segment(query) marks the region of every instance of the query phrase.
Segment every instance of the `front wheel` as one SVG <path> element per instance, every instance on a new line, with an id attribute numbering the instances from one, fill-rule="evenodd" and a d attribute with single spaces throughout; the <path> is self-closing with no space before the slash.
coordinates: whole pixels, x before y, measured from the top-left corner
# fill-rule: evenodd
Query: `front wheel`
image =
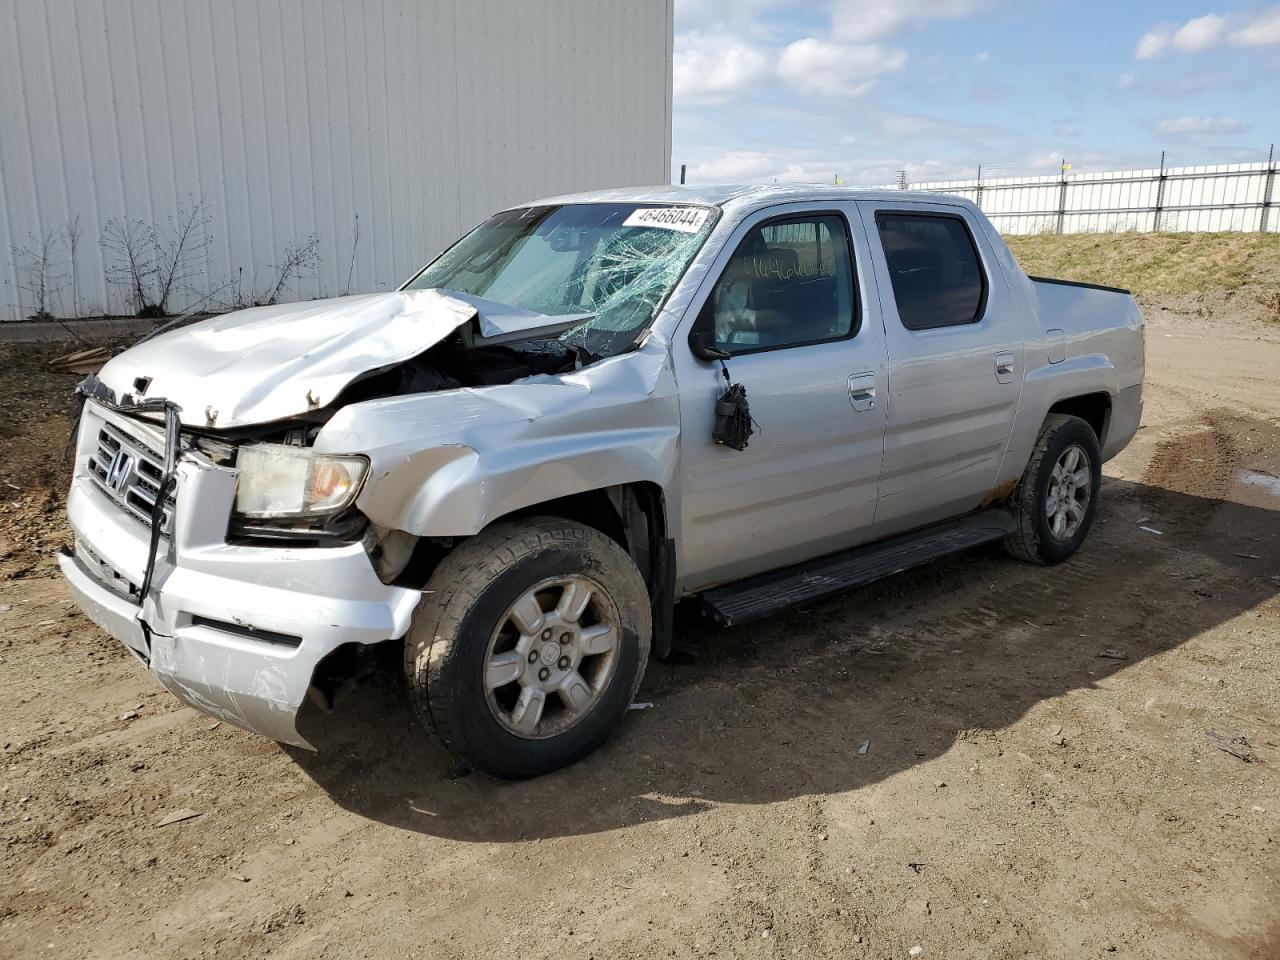
<path id="1" fill-rule="evenodd" d="M 1059 563 L 1071 556 L 1084 541 L 1094 517 L 1101 478 L 1101 455 L 1097 436 L 1087 422 L 1075 416 L 1050 414 L 1042 428 L 1034 451 L 1015 492 L 1011 503 L 1018 529 L 1005 540 L 1006 550 L 1016 558 L 1043 564 Z"/>
<path id="2" fill-rule="evenodd" d="M 433 572 L 406 639 L 405 665 L 415 709 L 453 754 L 468 765 L 502 778 L 519 779 L 540 775 L 580 759 L 604 741 L 626 711 L 641 680 L 650 648 L 650 604 L 643 579 L 627 552 L 598 530 L 555 518 L 536 518 L 497 525 L 460 545 Z"/>

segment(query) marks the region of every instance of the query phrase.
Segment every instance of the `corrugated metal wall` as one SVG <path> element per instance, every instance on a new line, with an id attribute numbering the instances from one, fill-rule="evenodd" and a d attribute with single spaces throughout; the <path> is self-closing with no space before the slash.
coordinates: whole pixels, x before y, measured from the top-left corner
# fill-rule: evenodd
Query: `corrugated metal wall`
<path id="1" fill-rule="evenodd" d="M 195 287 L 203 290 L 242 276 L 242 289 L 264 286 L 287 245 L 315 233 L 321 256 L 316 276 L 300 282 L 294 297 L 320 296 L 351 292 L 390 288 L 485 215 L 510 203 L 573 190 L 669 181 L 673 0 L 131 0 L 0 0 L 0 274 L 5 320 L 31 312 L 10 250 L 79 216 L 83 234 L 75 268 L 81 311 L 126 309 L 123 292 L 107 286 L 98 236 L 110 217 L 127 217 L 164 225 L 182 203 L 206 198 L 213 239 Z M 69 266 L 59 250 L 57 314 L 71 314 Z M 351 271 L 355 217 L 361 232 Z M 170 306 L 194 302 L 189 293 Z"/>
<path id="2" fill-rule="evenodd" d="M 1065 175 L 913 184 L 911 189 L 960 195 L 976 202 L 1002 233 L 1011 234 L 1139 231 L 1213 231 L 1280 232 L 1280 176 L 1274 164 L 1251 163 Z"/>

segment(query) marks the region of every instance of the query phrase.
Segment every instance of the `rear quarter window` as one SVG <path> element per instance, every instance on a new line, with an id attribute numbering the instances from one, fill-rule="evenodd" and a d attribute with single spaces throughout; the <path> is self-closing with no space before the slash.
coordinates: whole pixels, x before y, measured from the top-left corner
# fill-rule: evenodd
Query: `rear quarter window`
<path id="1" fill-rule="evenodd" d="M 986 281 L 976 246 L 968 226 L 961 217 L 953 215 L 879 212 L 876 219 L 900 320 L 908 330 L 923 330 L 974 323 L 981 319 L 986 299 Z"/>

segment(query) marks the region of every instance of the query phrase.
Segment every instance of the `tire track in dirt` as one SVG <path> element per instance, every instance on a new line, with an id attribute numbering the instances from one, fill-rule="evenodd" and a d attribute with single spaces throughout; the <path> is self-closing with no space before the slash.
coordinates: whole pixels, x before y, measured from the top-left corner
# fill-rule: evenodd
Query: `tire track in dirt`
<path id="1" fill-rule="evenodd" d="M 1215 500 L 1225 500 L 1232 485 L 1239 458 L 1231 433 L 1231 426 L 1239 426 L 1238 419 L 1226 411 L 1211 411 L 1203 414 L 1191 425 L 1174 429 L 1172 434 L 1160 440 L 1143 474 L 1143 481 L 1148 485 L 1192 496 Z"/>

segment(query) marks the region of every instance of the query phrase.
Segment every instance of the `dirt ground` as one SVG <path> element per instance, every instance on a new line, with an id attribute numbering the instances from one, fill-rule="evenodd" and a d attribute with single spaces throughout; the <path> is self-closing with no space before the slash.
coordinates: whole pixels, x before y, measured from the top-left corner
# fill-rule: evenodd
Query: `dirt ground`
<path id="1" fill-rule="evenodd" d="M 340 698 L 335 713 L 304 716 L 303 727 L 325 747 L 318 755 L 279 746 L 177 705 L 126 652 L 77 613 L 54 572 L 53 553 L 67 537 L 61 511 L 71 378 L 44 372 L 45 346 L 2 347 L 0 495 L 0 957 L 684 957 L 905 958 L 917 944 L 925 958 L 1280 958 L 1280 331 L 1227 295 L 1147 301 L 1149 368 L 1145 425 L 1127 452 L 1107 466 L 1099 521 L 1081 554 L 1053 570 L 1022 565 L 992 550 L 952 559 L 810 608 L 724 632 L 682 615 L 676 665 L 651 663 L 637 710 L 605 748 L 570 770 L 518 785 L 461 773 L 409 716 L 393 672 L 373 673 Z M 157 821 L 184 807 L 200 815 L 165 827 Z"/>

